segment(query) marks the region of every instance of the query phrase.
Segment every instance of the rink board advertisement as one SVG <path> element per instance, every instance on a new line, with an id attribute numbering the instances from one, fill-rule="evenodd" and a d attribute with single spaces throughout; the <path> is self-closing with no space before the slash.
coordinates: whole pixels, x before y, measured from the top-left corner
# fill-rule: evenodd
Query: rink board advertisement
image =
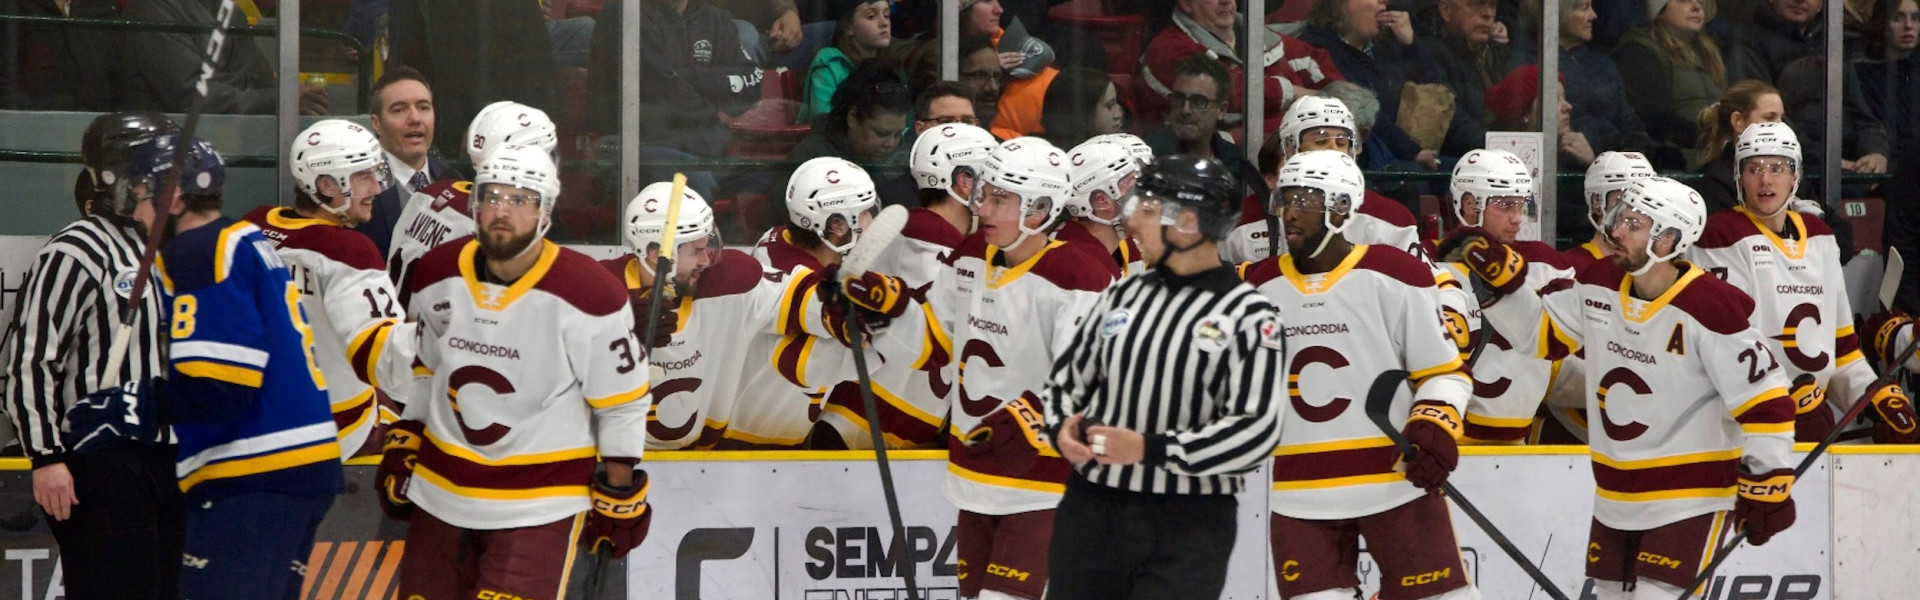
<path id="1" fill-rule="evenodd" d="M 655 600 L 887 600 L 905 598 L 901 565 L 889 559 L 892 534 L 871 453 L 657 453 L 645 464 L 654 481 L 651 497 L 657 514 L 648 539 L 628 560 L 629 598 Z M 1871 453 L 1849 448 L 1846 456 L 1823 458 L 1795 488 L 1798 522 L 1765 546 L 1739 548 L 1708 587 L 1709 600 L 1802 600 L 1905 597 L 1905 588 L 1834 596 L 1834 563 L 1854 574 L 1854 585 L 1884 585 L 1866 581 L 1909 568 L 1915 525 L 1907 515 L 1919 491 L 1883 491 L 1920 473 L 1920 454 Z M 1528 556 L 1543 563 L 1545 572 L 1573 598 L 1592 598 L 1583 574 L 1593 486 L 1584 448 L 1469 449 L 1452 481 Z M 348 493 L 339 497 L 317 536 L 304 599 L 386 598 L 392 593 L 405 525 L 383 519 L 370 492 L 373 466 L 350 466 Z M 936 452 L 897 452 L 892 465 L 908 535 L 908 555 L 926 599 L 957 599 L 955 509 L 940 493 L 946 465 Z M 31 504 L 31 482 L 23 460 L 14 459 L 0 469 L 0 600 L 63 598 L 53 539 Z M 1256 485 L 1240 498 L 1240 521 L 1224 599 L 1274 599 L 1265 508 L 1266 485 Z M 1547 598 L 1456 506 L 1453 518 L 1467 574 L 1490 600 Z M 1381 578 L 1377 564 L 1363 554 L 1358 568 L 1370 596 Z M 1844 481 L 1831 482 L 1829 466 L 1843 463 Z M 1846 507 L 1836 516 L 1831 496 L 1837 494 Z M 1249 481 L 1269 481 L 1264 471 Z"/>

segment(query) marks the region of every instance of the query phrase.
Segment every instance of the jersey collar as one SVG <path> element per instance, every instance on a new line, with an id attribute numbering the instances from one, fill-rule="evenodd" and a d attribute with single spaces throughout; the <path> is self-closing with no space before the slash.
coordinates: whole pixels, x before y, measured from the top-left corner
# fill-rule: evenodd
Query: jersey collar
<path id="1" fill-rule="evenodd" d="M 1629 274 L 1623 276 L 1619 291 L 1619 304 L 1622 313 L 1629 321 L 1640 324 L 1648 322 L 1664 308 L 1687 286 L 1706 271 L 1695 267 L 1684 261 L 1675 261 L 1675 265 L 1684 271 L 1669 288 L 1658 297 L 1650 301 L 1641 301 L 1633 297 L 1631 293 L 1634 277 Z"/>
<path id="2" fill-rule="evenodd" d="M 1352 250 L 1339 264 L 1324 274 L 1305 275 L 1300 272 L 1295 265 L 1291 253 L 1284 254 L 1277 259 L 1284 276 L 1300 293 L 1310 295 L 1329 291 L 1347 274 L 1354 268 L 1370 247 L 1369 245 L 1355 245 Z"/>
<path id="3" fill-rule="evenodd" d="M 524 275 L 512 284 L 502 289 L 499 285 L 483 283 L 476 272 L 476 256 L 479 251 L 479 241 L 470 239 L 461 251 L 459 263 L 461 275 L 478 307 L 485 310 L 498 311 L 505 309 L 537 284 L 549 271 L 559 255 L 559 246 L 541 238 L 542 249 L 535 265 Z"/>
<path id="4" fill-rule="evenodd" d="M 294 209 L 287 207 L 279 207 L 266 212 L 266 221 L 269 226 L 284 230 L 296 230 L 311 226 L 330 226 L 335 224 L 316 218 L 298 216 Z"/>
<path id="5" fill-rule="evenodd" d="M 1787 225 L 1799 233 L 1796 239 L 1789 241 L 1782 238 L 1763 223 L 1744 206 L 1738 206 L 1733 208 L 1747 217 L 1754 227 L 1762 233 L 1777 250 L 1791 260 L 1800 260 L 1804 258 L 1806 249 L 1809 239 L 1802 214 L 1797 211 L 1787 211 Z"/>
<path id="6" fill-rule="evenodd" d="M 987 245 L 985 259 L 987 275 L 985 279 L 989 289 L 997 289 L 1008 285 L 1021 276 L 1029 272 L 1038 261 L 1050 251 L 1064 245 L 1064 241 L 1052 240 L 1033 256 L 1019 264 L 1000 270 L 996 274 L 994 264 L 996 255 L 1000 252 L 999 248 L 991 244 Z"/>

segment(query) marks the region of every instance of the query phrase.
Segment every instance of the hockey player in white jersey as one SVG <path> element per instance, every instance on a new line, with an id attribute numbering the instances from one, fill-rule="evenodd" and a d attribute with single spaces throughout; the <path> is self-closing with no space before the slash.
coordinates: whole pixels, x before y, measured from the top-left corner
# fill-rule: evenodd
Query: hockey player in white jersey
<path id="1" fill-rule="evenodd" d="M 1867 395 L 1879 413 L 1906 412 L 1895 418 L 1911 422 L 1911 404 L 1900 387 L 1891 385 L 1869 390 L 1877 377 L 1860 350 L 1839 258 L 1840 249 L 1831 231 L 1818 216 L 1795 211 L 1791 206 L 1799 186 L 1801 149 L 1793 130 L 1783 123 L 1759 123 L 1744 129 L 1734 151 L 1741 205 L 1709 217 L 1703 235 L 1689 256 L 1697 265 L 1747 293 L 1757 304 L 1750 321 L 1781 361 L 1796 407 L 1795 439 L 1806 442 L 1819 441 L 1834 429 L 1836 417 L 1848 410 L 1857 399 Z M 1907 436 L 1886 441 L 1918 442 L 1909 430 Z"/>
<path id="2" fill-rule="evenodd" d="M 373 199 L 391 184 L 379 140 L 363 126 L 341 120 L 323 120 L 301 132 L 290 149 L 289 162 L 298 187 L 295 207 L 262 206 L 249 212 L 244 219 L 259 227 L 291 271 L 301 293 L 300 301 L 312 328 L 314 358 L 321 370 L 339 435 L 342 459 L 379 453 L 382 426 L 398 417 L 399 406 L 380 389 L 410 378 L 414 341 L 414 325 L 401 322 L 403 310 L 385 270 L 385 264 L 371 240 L 348 229 L 366 220 L 371 215 Z"/>
<path id="3" fill-rule="evenodd" d="M 1592 466 L 1597 487 L 1586 569 L 1601 600 L 1675 598 L 1700 573 L 1727 534 L 1746 526 L 1751 543 L 1762 544 L 1794 522 L 1792 447 L 1794 407 L 1775 353 L 1748 320 L 1756 305 L 1745 293 L 1678 257 L 1696 243 L 1706 226 L 1705 204 L 1693 189 L 1667 178 L 1636 179 L 1602 224 L 1617 249 L 1614 255 L 1536 291 L 1518 285 L 1484 309 L 1487 320 L 1513 340 L 1515 349 L 1552 360 L 1585 347 Z M 1512 255 L 1493 243 L 1468 252 L 1469 262 L 1500 263 Z"/>
<path id="4" fill-rule="evenodd" d="M 814 425 L 829 408 L 827 399 L 836 386 L 857 379 L 850 350 L 789 329 L 779 339 L 762 336 L 754 339 L 748 356 L 763 357 L 747 362 L 742 393 L 718 449 L 799 448 L 815 442 L 824 448 L 842 448 L 844 435 L 830 428 L 818 429 Z M 770 229 L 755 247 L 753 256 L 772 271 L 773 278 L 836 277 L 841 258 L 858 244 L 862 233 L 877 212 L 875 183 L 860 166 L 838 157 L 821 157 L 807 161 L 796 169 L 787 189 L 788 224 Z M 897 361 L 920 368 L 945 361 L 945 347 L 929 308 L 917 301 L 899 280 L 874 270 L 861 279 L 839 282 L 851 292 L 803 295 L 798 301 L 783 300 L 782 310 L 798 312 L 796 319 L 818 319 L 820 324 L 805 329 L 828 331 L 844 343 L 857 325 L 842 318 L 845 304 L 806 311 L 801 302 L 854 302 L 874 338 L 866 349 L 876 369 Z M 877 397 L 893 411 L 916 411 L 896 394 L 876 391 Z M 864 409 L 847 402 L 835 410 L 864 424 Z"/>
<path id="5" fill-rule="evenodd" d="M 1438 247 L 1442 267 L 1448 268 L 1460 282 L 1469 282 L 1482 298 L 1486 287 L 1519 285 L 1535 289 L 1556 278 L 1572 275 L 1559 252 L 1546 242 L 1518 240 L 1521 227 L 1538 212 L 1530 169 L 1514 155 L 1501 150 L 1476 149 L 1463 156 L 1455 167 L 1450 184 L 1453 215 L 1459 224 Z M 1470 356 L 1474 391 L 1466 413 L 1463 444 L 1522 444 L 1532 432 L 1535 418 L 1560 365 L 1555 361 L 1547 361 L 1513 351 L 1509 336 L 1483 324 L 1476 335 L 1485 337 L 1485 341 L 1476 340 L 1477 358 Z M 1530 268 L 1525 274 L 1507 271 L 1475 273 L 1462 261 L 1465 250 L 1474 246 L 1479 238 L 1489 238 L 1524 256 Z"/>
<path id="6" fill-rule="evenodd" d="M 908 211 L 908 221 L 894 247 L 875 261 L 870 270 L 898 277 L 907 288 L 923 295 L 932 285 L 947 258 L 973 229 L 975 218 L 969 203 L 988 153 L 999 144 L 986 130 L 970 124 L 942 124 L 920 134 L 911 151 L 910 170 L 917 184 L 921 206 Z M 893 361 L 871 368 L 872 387 L 882 422 L 882 432 L 890 447 L 935 447 L 945 442 L 941 426 L 949 409 L 950 381 L 939 376 L 939 369 L 926 369 L 923 361 Z M 858 381 L 842 381 L 827 394 L 812 437 L 816 448 L 871 449 L 872 442 Z M 944 367 L 950 346 L 943 336 L 953 325 L 936 322 L 939 339 L 927 347 L 943 355 L 931 363 Z"/>
<path id="7" fill-rule="evenodd" d="M 389 275 L 395 286 L 405 289 L 405 278 L 413 263 L 434 247 L 446 241 L 474 234 L 473 217 L 467 212 L 472 185 L 470 181 L 440 180 L 410 194 L 399 216 L 387 259 Z M 500 101 L 486 106 L 473 119 L 464 137 L 464 147 L 469 159 L 477 166 L 494 149 L 510 145 L 537 147 L 553 155 L 558 143 L 555 125 L 544 111 L 511 101 Z M 401 303 L 404 307 L 407 299 L 402 297 Z"/>
<path id="8" fill-rule="evenodd" d="M 1259 167 L 1262 173 L 1271 176 L 1297 153 L 1333 149 L 1356 158 L 1361 150 L 1361 141 L 1350 109 L 1338 99 L 1318 96 L 1303 96 L 1290 105 L 1279 129 L 1269 140 L 1279 142 L 1262 147 Z M 1414 217 L 1405 207 L 1387 197 L 1368 191 L 1361 213 L 1353 215 L 1343 234 L 1351 243 L 1389 245 L 1418 256 L 1424 256 L 1424 246 L 1419 237 Z M 1278 215 L 1268 213 L 1269 198 L 1248 198 L 1243 204 L 1241 221 L 1232 234 L 1221 246 L 1223 259 L 1232 264 L 1262 260 L 1286 252 Z"/>
<path id="9" fill-rule="evenodd" d="M 1289 250 L 1283 255 L 1244 266 L 1243 277 L 1274 302 L 1287 325 L 1288 403 L 1272 473 L 1271 541 L 1280 594 L 1298 600 L 1332 600 L 1358 597 L 1356 536 L 1362 537 L 1382 571 L 1382 598 L 1479 598 L 1465 574 L 1444 497 L 1433 492 L 1457 465 L 1462 413 L 1470 393 L 1470 381 L 1443 325 L 1430 265 L 1404 251 L 1384 245 L 1354 245 L 1342 235 L 1365 198 L 1360 170 L 1350 157 L 1337 151 L 1296 154 L 1280 171 L 1273 212 L 1281 213 Z M 1365 415 L 1361 405 L 1376 374 L 1395 369 L 1408 371 L 1411 392 L 1403 388 L 1391 404 L 1390 415 L 1404 425 L 1403 434 L 1421 450 L 1403 469 L 1397 449 Z"/>
<path id="10" fill-rule="evenodd" d="M 981 226 L 949 259 L 949 267 L 932 292 L 937 313 L 954 315 L 951 339 L 957 355 L 952 378 L 955 398 L 948 441 L 949 468 L 943 491 L 960 510 L 957 533 L 961 598 L 1039 600 L 1045 588 L 1054 509 L 1071 468 L 1044 436 L 1037 400 L 1051 366 L 1098 295 L 1112 281 L 1108 265 L 1049 237 L 1064 215 L 1069 184 L 1065 154 L 1042 139 L 1025 137 L 1003 142 L 989 154 L 975 203 Z"/>
<path id="11" fill-rule="evenodd" d="M 479 224 L 479 238 L 463 238 L 433 249 L 415 266 L 411 313 L 420 316 L 421 339 L 414 398 L 391 431 L 378 476 L 387 508 L 408 519 L 407 551 L 399 573 L 399 597 L 429 600 L 482 597 L 561 598 L 576 549 L 610 545 L 614 556 L 623 556 L 644 539 L 651 517 L 646 473 L 635 466 L 642 457 L 650 398 L 646 349 L 634 338 L 626 296 L 619 282 L 588 257 L 544 239 L 560 186 L 552 158 L 539 148 L 511 146 L 488 155 L 478 167 L 471 209 Z"/>
<path id="12" fill-rule="evenodd" d="M 1066 209 L 1068 220 L 1054 233 L 1054 238 L 1112 264 L 1115 278 L 1138 274 L 1143 270 L 1138 246 L 1120 231 L 1118 221 L 1121 200 L 1131 192 L 1136 183 L 1143 163 L 1133 155 L 1129 145 L 1114 137 L 1102 136 L 1082 142 L 1068 153 L 1070 185 Z"/>

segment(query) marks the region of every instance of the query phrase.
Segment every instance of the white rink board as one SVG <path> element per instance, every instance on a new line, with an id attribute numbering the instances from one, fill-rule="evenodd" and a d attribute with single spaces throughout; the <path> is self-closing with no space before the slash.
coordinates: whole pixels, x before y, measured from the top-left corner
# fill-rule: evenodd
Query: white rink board
<path id="1" fill-rule="evenodd" d="M 733 600 L 848 600 L 905 598 L 902 580 L 867 549 L 889 545 L 892 535 L 875 468 L 871 461 L 704 461 L 654 460 L 646 464 L 654 482 L 649 498 L 659 512 L 647 541 L 629 560 L 630 598 Z M 1585 454 L 1464 456 L 1453 481 L 1528 557 L 1546 557 L 1545 572 L 1576 600 L 1585 594 L 1584 560 L 1594 488 Z M 1709 589 L 1708 599 L 1822 600 L 1831 597 L 1828 541 L 1831 512 L 1824 493 L 1797 494 L 1798 524 L 1763 547 L 1744 547 L 1734 553 Z M 925 599 L 957 599 L 952 534 L 957 510 L 940 494 L 944 460 L 893 460 L 892 465 Z M 1224 599 L 1269 599 L 1272 572 L 1265 507 L 1266 485 L 1257 484 L 1240 498 L 1241 518 Z M 1548 597 L 1456 507 L 1453 520 L 1469 573 L 1489 600 Z M 1795 489 L 1824 491 L 1827 487 L 1827 465 L 1823 459 Z M 1380 574 L 1375 563 L 1363 555 L 1359 566 L 1367 595 L 1376 592 Z M 1263 470 L 1249 482 L 1270 481 Z M 1731 595 L 1728 588 L 1736 583 L 1743 594 Z"/>
<path id="2" fill-rule="evenodd" d="M 1916 596 L 1911 575 L 1916 558 L 1920 558 L 1920 520 L 1915 519 L 1915 507 L 1920 505 L 1920 487 L 1913 483 L 1920 480 L 1920 453 L 1882 454 L 1845 453 L 1834 455 L 1833 518 L 1833 556 L 1836 597 L 1850 599 L 1891 598 L 1912 598 Z"/>

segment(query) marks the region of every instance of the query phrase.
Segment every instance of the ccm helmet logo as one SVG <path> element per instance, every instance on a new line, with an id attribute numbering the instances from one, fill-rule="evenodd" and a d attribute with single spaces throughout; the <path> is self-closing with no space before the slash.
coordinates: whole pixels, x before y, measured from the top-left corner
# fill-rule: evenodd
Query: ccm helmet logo
<path id="1" fill-rule="evenodd" d="M 830 170 L 825 174 L 824 179 L 830 184 L 836 184 L 840 182 L 837 170 Z"/>

